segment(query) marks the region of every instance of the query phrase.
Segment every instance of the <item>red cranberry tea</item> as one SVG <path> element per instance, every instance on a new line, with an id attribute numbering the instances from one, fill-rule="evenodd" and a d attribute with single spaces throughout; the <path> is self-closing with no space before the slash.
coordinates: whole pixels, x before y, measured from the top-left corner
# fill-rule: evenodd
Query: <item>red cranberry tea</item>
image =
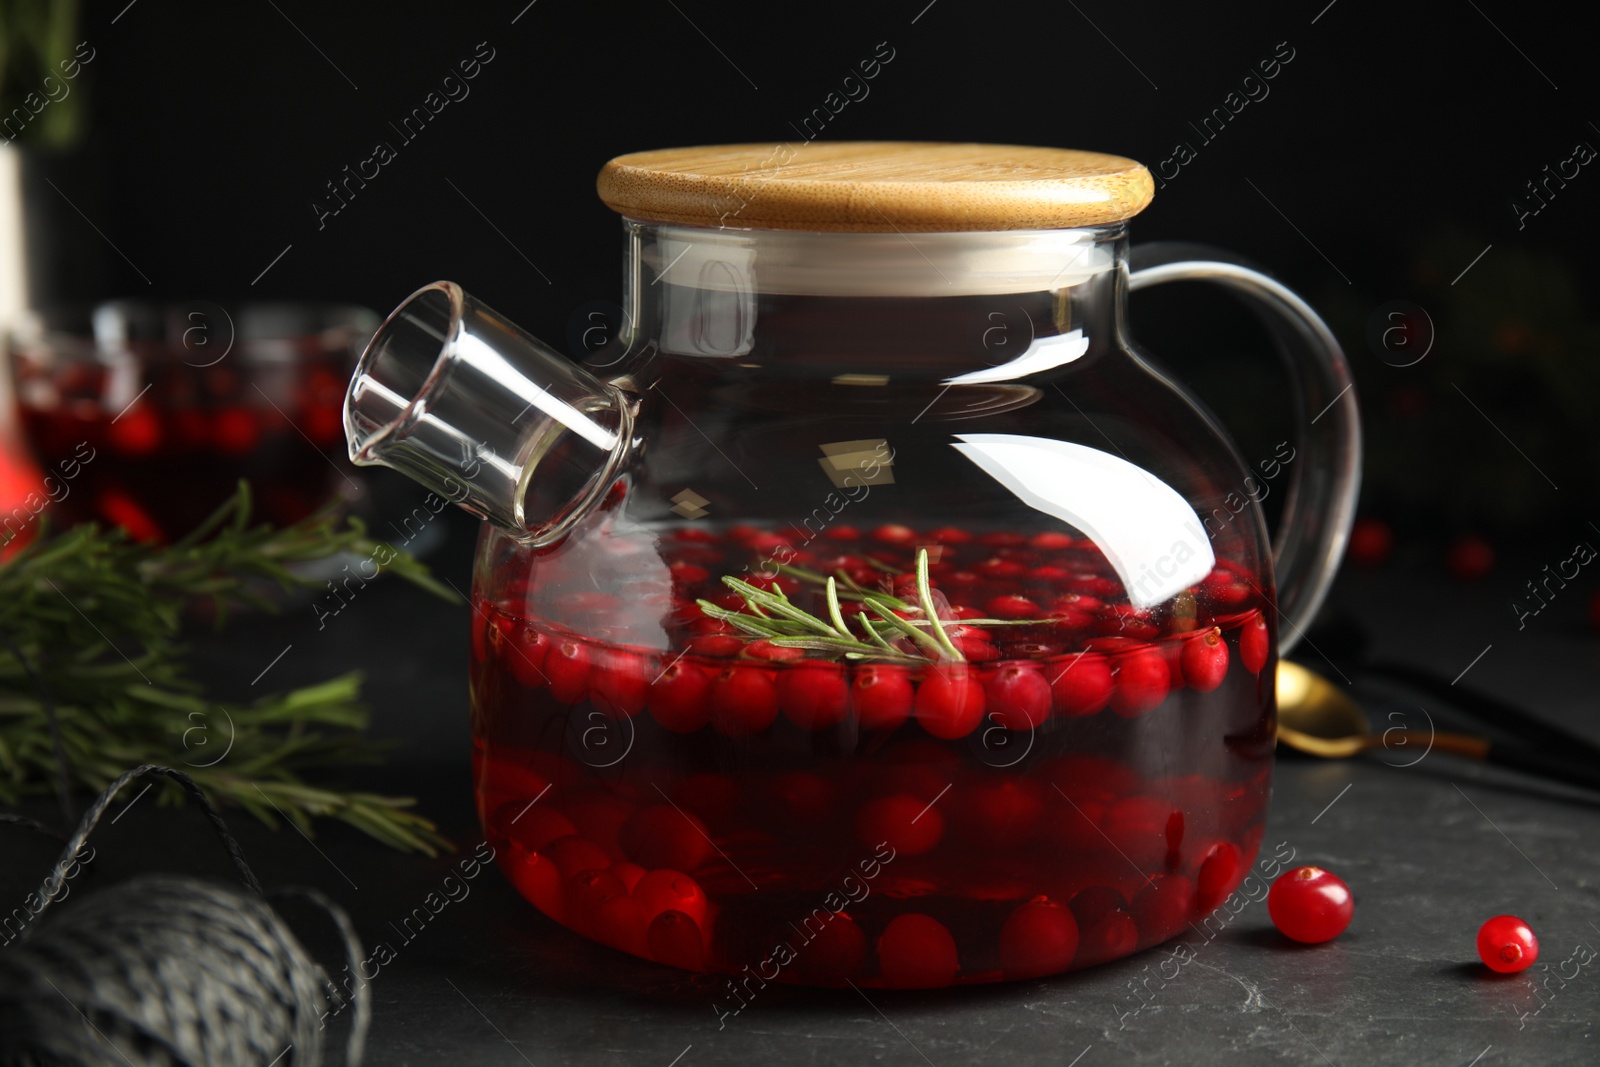
<path id="1" fill-rule="evenodd" d="M 1245 875 L 1261 838 L 1272 738 L 1271 637 L 1260 597 L 1227 563 L 1155 613 L 1133 608 L 1093 543 L 1054 533 L 835 528 L 802 550 L 776 534 L 743 525 L 716 532 L 697 525 L 675 530 L 657 547 L 618 542 L 538 557 L 533 584 L 508 567 L 480 580 L 473 639 L 475 766 L 480 814 L 511 880 L 542 912 L 589 938 L 671 965 L 811 984 L 926 987 L 1046 974 L 1095 964 L 1168 939 L 1220 902 Z M 671 595 L 606 580 L 629 572 L 628 556 L 661 552 L 671 565 Z M 812 619 L 847 637 L 767 638 L 766 618 L 791 614 Z M 840 653 L 852 640 L 881 654 L 859 659 Z M 720 580 L 726 574 L 749 579 L 739 590 Z"/>
<path id="2" fill-rule="evenodd" d="M 62 457 L 77 457 L 82 474 L 53 508 L 58 524 L 92 520 L 119 525 L 141 540 L 169 540 L 188 532 L 230 495 L 241 477 L 250 480 L 258 517 L 278 523 L 295 522 L 333 498 L 346 482 L 331 463 L 343 463 L 342 401 L 354 344 L 365 338 L 355 315 L 350 322 L 297 337 L 239 337 L 222 358 L 161 339 L 131 339 L 109 349 L 84 336 L 52 334 L 14 346 L 13 362 L 22 428 L 39 462 L 52 471 Z M 121 305 L 110 304 L 133 325 L 144 321 Z"/>

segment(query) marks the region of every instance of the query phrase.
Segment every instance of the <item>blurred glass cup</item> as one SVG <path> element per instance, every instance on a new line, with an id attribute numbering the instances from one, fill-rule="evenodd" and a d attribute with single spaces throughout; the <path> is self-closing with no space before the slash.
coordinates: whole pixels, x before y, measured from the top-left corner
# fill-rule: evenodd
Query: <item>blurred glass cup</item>
<path id="1" fill-rule="evenodd" d="M 51 492 L 52 521 L 58 526 L 91 519 L 122 526 L 138 540 L 179 539 L 228 497 L 241 477 L 251 481 L 256 517 L 281 524 L 295 521 L 337 497 L 354 501 L 362 492 L 345 457 L 341 405 L 351 369 L 382 317 L 362 307 L 317 304 L 263 303 L 224 306 L 205 301 L 167 304 L 114 300 L 91 306 L 51 308 L 31 312 L 7 333 L 6 343 L 22 433 L 45 473 L 60 482 L 70 468 L 73 481 Z"/>

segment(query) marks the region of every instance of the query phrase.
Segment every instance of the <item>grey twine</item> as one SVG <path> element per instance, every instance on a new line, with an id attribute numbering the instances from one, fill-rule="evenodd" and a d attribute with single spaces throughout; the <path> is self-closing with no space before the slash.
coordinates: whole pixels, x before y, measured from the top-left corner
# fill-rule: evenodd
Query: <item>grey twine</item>
<path id="1" fill-rule="evenodd" d="M 117 778 L 88 811 L 38 892 L 36 918 L 58 897 L 90 833 L 120 788 L 142 776 L 159 775 L 176 781 L 200 804 L 231 858 L 245 890 L 181 876 L 147 875 L 89 894 L 27 928 L 20 943 L 0 951 L 0 1065 L 10 1067 L 238 1067 L 270 1064 L 321 1067 L 324 989 L 341 998 L 271 905 L 216 808 L 192 779 L 175 769 L 145 764 Z M 304 888 L 269 895 L 303 897 L 326 911 L 337 926 L 350 964 L 361 958 L 361 947 L 346 912 L 318 892 Z M 358 984 L 345 1061 L 353 1067 L 361 1061 L 371 1006 L 363 986 Z"/>

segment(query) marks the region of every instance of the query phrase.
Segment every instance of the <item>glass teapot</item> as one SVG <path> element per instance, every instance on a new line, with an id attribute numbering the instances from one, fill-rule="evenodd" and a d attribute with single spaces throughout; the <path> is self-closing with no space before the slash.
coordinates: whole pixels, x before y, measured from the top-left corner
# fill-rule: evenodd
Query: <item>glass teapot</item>
<path id="1" fill-rule="evenodd" d="M 351 459 L 392 466 L 484 519 L 473 580 L 471 699 L 477 810 L 507 876 L 534 907 L 583 936 L 661 963 L 729 975 L 719 1013 L 739 1011 L 766 982 L 920 988 L 1041 976 L 1115 959 L 1171 938 L 1223 903 L 1256 862 L 1270 789 L 1276 657 L 1321 601 L 1349 533 L 1359 468 L 1357 414 L 1343 353 L 1315 312 L 1271 278 L 1222 260 L 1167 263 L 1129 274 L 1125 224 L 1153 195 L 1148 171 L 1130 159 L 1068 150 L 962 144 L 812 143 L 798 150 L 742 145 L 646 152 L 613 159 L 599 175 L 600 196 L 624 217 L 624 327 L 613 342 L 576 366 L 446 281 L 422 288 L 389 317 L 364 353 L 345 401 Z M 1212 415 L 1126 338 L 1125 292 L 1176 279 L 1213 280 L 1258 303 L 1294 362 L 1300 417 L 1295 451 L 1274 457 L 1291 482 L 1277 545 L 1268 541 L 1255 478 Z"/>

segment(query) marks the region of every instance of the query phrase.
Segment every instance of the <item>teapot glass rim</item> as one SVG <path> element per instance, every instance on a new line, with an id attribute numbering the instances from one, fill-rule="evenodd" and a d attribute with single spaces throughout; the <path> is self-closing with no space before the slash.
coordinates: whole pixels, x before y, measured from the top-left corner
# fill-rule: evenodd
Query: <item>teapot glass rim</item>
<path id="1" fill-rule="evenodd" d="M 921 297 L 995 295 L 1056 290 L 1075 286 L 1118 266 L 1127 233 L 1126 221 L 1077 228 L 904 232 L 816 231 L 704 226 L 624 218 L 632 266 L 642 284 L 727 292 L 810 296 Z"/>

